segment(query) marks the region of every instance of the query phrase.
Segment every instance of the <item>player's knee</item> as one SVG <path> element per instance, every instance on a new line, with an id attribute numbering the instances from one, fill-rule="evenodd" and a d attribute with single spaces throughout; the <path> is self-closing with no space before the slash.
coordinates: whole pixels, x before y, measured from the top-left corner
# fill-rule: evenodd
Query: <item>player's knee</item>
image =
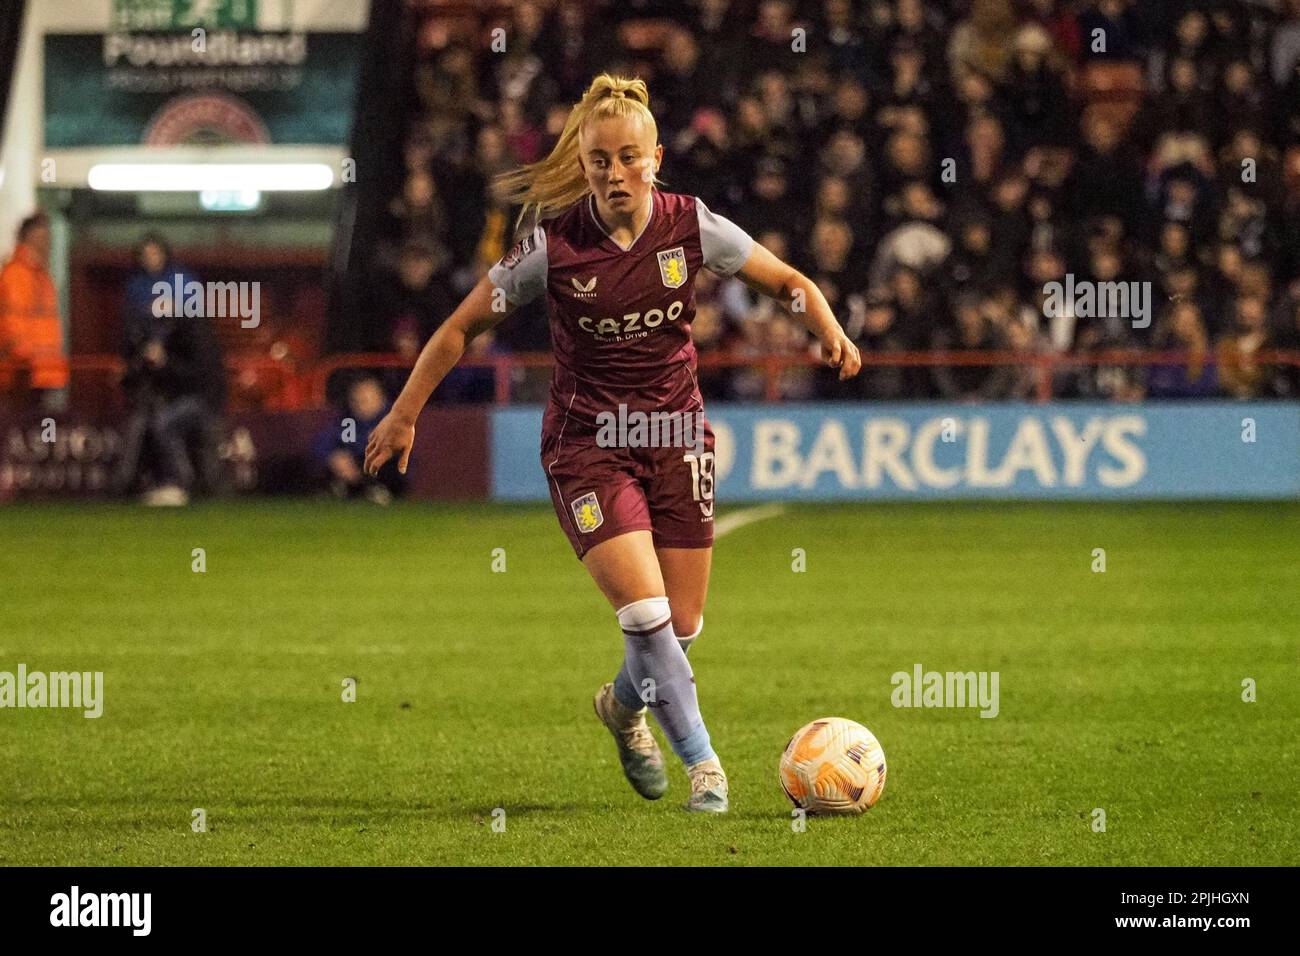
<path id="1" fill-rule="evenodd" d="M 696 637 L 702 624 L 702 614 L 699 610 L 687 609 L 683 610 L 673 607 L 672 612 L 672 619 L 674 634 L 679 638 Z"/>

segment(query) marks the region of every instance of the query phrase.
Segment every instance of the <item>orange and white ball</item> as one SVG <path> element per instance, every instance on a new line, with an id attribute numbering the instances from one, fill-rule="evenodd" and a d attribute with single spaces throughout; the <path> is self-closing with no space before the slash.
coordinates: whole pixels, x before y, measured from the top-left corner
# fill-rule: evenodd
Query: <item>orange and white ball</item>
<path id="1" fill-rule="evenodd" d="M 794 805 L 814 815 L 858 814 L 874 805 L 883 791 L 886 779 L 886 762 L 882 747 L 873 734 L 862 725 L 844 718 L 830 717 L 812 721 L 794 734 L 781 757 L 779 771 L 782 788 Z"/>

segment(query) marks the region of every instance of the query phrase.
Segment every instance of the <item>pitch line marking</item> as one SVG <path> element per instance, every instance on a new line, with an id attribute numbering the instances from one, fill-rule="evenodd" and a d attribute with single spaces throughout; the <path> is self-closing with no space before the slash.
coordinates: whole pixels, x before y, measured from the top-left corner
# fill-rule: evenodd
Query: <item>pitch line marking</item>
<path id="1" fill-rule="evenodd" d="M 774 503 L 741 510 L 721 517 L 715 522 L 714 533 L 715 540 L 751 523 L 775 517 L 785 512 L 785 505 Z"/>

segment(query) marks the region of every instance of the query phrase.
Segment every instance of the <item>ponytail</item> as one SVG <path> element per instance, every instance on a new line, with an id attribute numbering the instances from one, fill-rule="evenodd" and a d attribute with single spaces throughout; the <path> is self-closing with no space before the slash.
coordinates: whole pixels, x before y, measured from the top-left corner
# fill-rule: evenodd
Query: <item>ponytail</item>
<path id="1" fill-rule="evenodd" d="M 578 162 L 580 129 L 590 120 L 610 117 L 639 118 L 648 125 L 657 143 L 657 124 L 648 107 L 649 96 L 645 81 L 602 73 L 595 78 L 581 100 L 573 106 L 558 140 L 549 155 L 538 161 L 499 175 L 494 179 L 493 190 L 498 199 L 509 204 L 521 204 L 522 208 L 516 224 L 516 230 L 531 210 L 534 225 L 543 218 L 570 206 L 590 191 Z M 656 175 L 651 183 L 661 184 Z"/>

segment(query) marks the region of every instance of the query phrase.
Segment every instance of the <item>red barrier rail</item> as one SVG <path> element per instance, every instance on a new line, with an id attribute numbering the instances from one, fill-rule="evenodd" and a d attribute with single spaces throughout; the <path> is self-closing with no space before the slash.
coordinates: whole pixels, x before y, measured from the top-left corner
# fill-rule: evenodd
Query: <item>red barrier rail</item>
<path id="1" fill-rule="evenodd" d="M 1000 351 L 946 351 L 863 353 L 863 369 L 878 367 L 1005 366 L 1036 368 L 1036 400 L 1050 401 L 1053 371 L 1095 365 L 1147 366 L 1152 365 L 1185 365 L 1194 362 L 1215 366 L 1219 358 L 1213 350 L 1199 356 L 1182 351 L 1107 350 L 1082 353 L 1031 353 Z M 410 368 L 413 363 L 394 353 L 344 353 L 326 356 L 302 368 L 264 356 L 234 357 L 226 362 L 233 383 L 244 384 L 253 381 L 262 407 L 285 409 L 323 406 L 330 376 L 348 369 Z M 779 401 L 781 372 L 791 368 L 820 367 L 822 363 L 810 354 L 751 356 L 712 352 L 699 355 L 700 369 L 761 368 L 765 376 L 764 400 Z M 551 367 L 555 358 L 548 352 L 489 354 L 465 358 L 457 367 L 492 370 L 496 402 L 503 405 L 510 401 L 511 374 L 515 369 Z M 99 373 L 110 379 L 122 374 L 125 364 L 114 354 L 71 355 L 68 362 L 72 373 Z M 1250 357 L 1251 365 L 1300 366 L 1300 350 L 1267 350 Z M 0 362 L 0 372 L 15 367 Z"/>
<path id="2" fill-rule="evenodd" d="M 1005 351 L 950 351 L 862 353 L 863 368 L 885 367 L 1001 366 L 1034 367 L 1037 371 L 1036 398 L 1040 403 L 1051 400 L 1052 373 L 1057 369 L 1091 365 L 1187 365 L 1196 361 L 1212 367 L 1219 361 L 1213 350 L 1199 356 L 1183 351 L 1102 350 L 1084 353 L 1028 353 Z M 786 368 L 823 366 L 820 360 L 808 354 L 788 355 L 744 356 L 726 353 L 701 353 L 697 362 L 701 369 L 736 368 L 762 368 L 765 374 L 764 401 L 779 401 L 779 376 Z M 510 402 L 510 373 L 514 368 L 551 367 L 555 358 L 548 352 L 506 354 L 462 359 L 457 367 L 487 369 L 494 371 L 495 397 L 499 405 Z M 315 402 L 324 403 L 328 378 L 339 370 L 363 368 L 409 368 L 413 364 L 393 354 L 351 353 L 324 357 L 315 367 L 311 394 Z M 1286 365 L 1300 367 L 1300 350 L 1270 350 L 1257 353 L 1250 359 L 1254 365 Z"/>

